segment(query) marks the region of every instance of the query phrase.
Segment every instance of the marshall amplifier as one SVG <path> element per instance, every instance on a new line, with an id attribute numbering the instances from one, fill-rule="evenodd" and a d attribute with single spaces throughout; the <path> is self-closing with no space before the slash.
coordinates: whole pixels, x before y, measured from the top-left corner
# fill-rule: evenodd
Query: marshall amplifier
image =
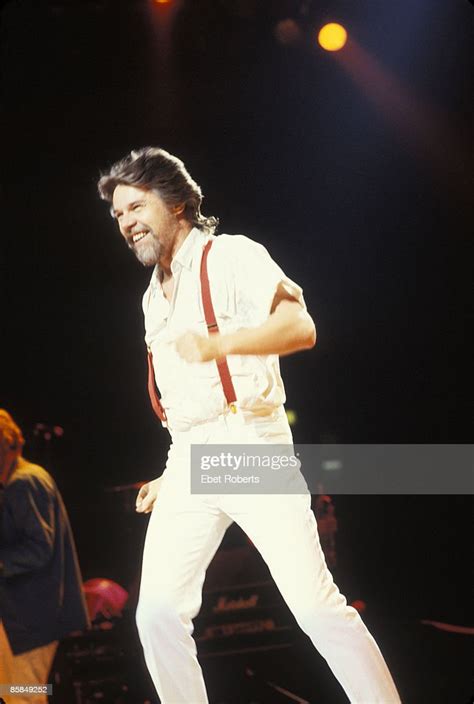
<path id="1" fill-rule="evenodd" d="M 201 657 L 217 655 L 228 655 L 265 649 L 282 648 L 291 646 L 295 623 L 292 616 L 273 582 L 257 582 L 210 591 L 204 594 L 202 610 L 195 622 L 194 636 Z"/>
<path id="2" fill-rule="evenodd" d="M 291 647 L 296 626 L 295 620 L 270 576 L 267 566 L 253 546 L 248 544 L 229 550 L 219 550 L 209 568 L 204 588 L 202 608 L 194 623 L 194 635 L 200 657 L 208 657 Z"/>

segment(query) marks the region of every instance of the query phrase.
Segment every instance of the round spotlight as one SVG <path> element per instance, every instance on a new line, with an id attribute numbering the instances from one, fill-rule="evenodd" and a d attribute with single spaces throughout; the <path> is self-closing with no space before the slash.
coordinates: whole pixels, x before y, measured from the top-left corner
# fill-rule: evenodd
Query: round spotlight
<path id="1" fill-rule="evenodd" d="M 347 39 L 347 31 L 343 26 L 337 23 L 328 23 L 321 28 L 318 35 L 318 41 L 321 47 L 327 51 L 337 51 L 341 49 L 345 46 Z"/>

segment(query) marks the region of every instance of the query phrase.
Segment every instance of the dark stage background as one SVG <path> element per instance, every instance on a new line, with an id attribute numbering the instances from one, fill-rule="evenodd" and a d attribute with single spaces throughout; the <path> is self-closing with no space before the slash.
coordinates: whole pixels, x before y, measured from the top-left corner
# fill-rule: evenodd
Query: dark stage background
<path id="1" fill-rule="evenodd" d="M 191 0 L 160 6 L 146 0 L 23 0 L 3 3 L 1 37 L 2 90 L 1 291 L 2 299 L 0 401 L 27 433 L 30 457 L 47 464 L 63 492 L 75 531 L 84 577 L 108 576 L 129 588 L 137 576 L 145 519 L 126 509 L 124 495 L 110 488 L 154 477 L 162 471 L 168 436 L 157 426 L 146 395 L 141 297 L 150 275 L 129 254 L 96 191 L 98 172 L 136 146 L 160 145 L 181 157 L 205 193 L 203 212 L 220 217 L 220 232 L 243 233 L 262 242 L 291 278 L 301 284 L 318 329 L 317 348 L 282 360 L 289 406 L 299 415 L 293 431 L 297 442 L 462 443 L 472 438 L 471 361 L 467 341 L 472 319 L 468 242 L 472 234 L 472 88 L 473 6 L 466 0 L 263 2 L 248 0 Z M 469 625 L 472 502 L 468 497 L 354 497 L 334 497 L 339 522 L 337 578 L 349 598 L 362 598 L 394 623 L 427 618 Z M 316 29 L 329 20 L 341 21 L 349 31 L 351 44 L 338 55 L 326 53 L 315 42 Z M 300 26 L 300 42 L 285 44 L 275 30 L 278 22 L 291 17 Z M 65 435 L 44 442 L 33 432 L 37 423 L 62 427 Z"/>

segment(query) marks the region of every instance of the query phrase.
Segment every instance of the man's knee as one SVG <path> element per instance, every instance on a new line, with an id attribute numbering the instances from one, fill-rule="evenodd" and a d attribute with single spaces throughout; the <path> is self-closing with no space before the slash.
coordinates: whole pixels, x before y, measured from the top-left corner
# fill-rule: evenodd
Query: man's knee
<path id="1" fill-rule="evenodd" d="M 319 633 L 324 633 L 340 626 L 343 621 L 346 624 L 354 624 L 360 620 L 358 612 L 347 604 L 346 600 L 343 597 L 325 604 L 315 601 L 307 603 L 300 603 L 293 613 L 299 625 L 304 632 L 313 636 Z"/>
<path id="2" fill-rule="evenodd" d="M 180 625 L 186 617 L 186 610 L 182 601 L 176 593 L 171 590 L 164 589 L 155 593 L 140 596 L 136 614 L 136 621 L 138 630 L 141 637 L 145 636 L 151 632 L 155 634 L 168 634 L 179 629 Z"/>

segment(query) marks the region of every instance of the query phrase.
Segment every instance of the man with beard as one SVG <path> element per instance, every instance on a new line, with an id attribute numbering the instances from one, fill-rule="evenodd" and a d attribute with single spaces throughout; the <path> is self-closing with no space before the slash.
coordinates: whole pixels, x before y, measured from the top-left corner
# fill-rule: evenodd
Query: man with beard
<path id="1" fill-rule="evenodd" d="M 151 392 L 155 409 L 171 434 L 171 444 L 164 474 L 143 487 L 137 497 L 137 512 L 151 512 L 144 553 L 137 622 L 147 665 L 163 704 L 206 704 L 208 700 L 192 634 L 192 620 L 199 612 L 205 572 L 229 525 L 236 520 L 267 562 L 277 585 L 298 622 L 328 663 L 352 703 L 388 704 L 400 701 L 384 659 L 357 612 L 346 604 L 326 566 L 308 493 L 253 495 L 201 495 L 190 491 L 190 447 L 194 444 L 293 444 L 284 408 L 285 395 L 277 357 L 313 347 L 317 338 L 314 324 L 306 309 L 301 288 L 285 275 L 263 246 L 244 236 L 214 235 L 218 220 L 201 215 L 202 192 L 181 161 L 159 147 L 136 150 L 114 165 L 99 179 L 99 195 L 109 203 L 123 238 L 143 265 L 155 267 L 143 303 L 150 367 L 162 396 L 161 403 Z"/>

